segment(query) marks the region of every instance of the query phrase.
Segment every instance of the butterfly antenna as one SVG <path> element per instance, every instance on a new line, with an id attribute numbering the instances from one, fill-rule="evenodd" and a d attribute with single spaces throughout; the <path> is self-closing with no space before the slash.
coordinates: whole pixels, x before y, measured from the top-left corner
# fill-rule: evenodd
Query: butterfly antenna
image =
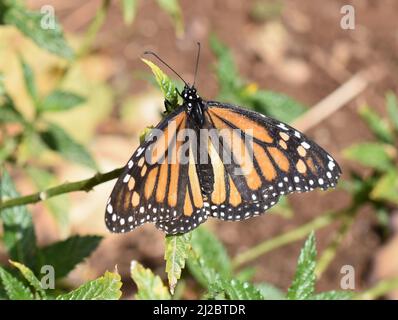
<path id="1" fill-rule="evenodd" d="M 193 87 L 195 86 L 197 73 L 198 71 L 199 62 L 200 54 L 200 48 L 201 50 L 200 42 L 197 42 L 198 48 L 196 62 L 195 70 L 194 75 Z"/>
<path id="2" fill-rule="evenodd" d="M 153 55 L 155 57 L 162 63 L 167 67 L 176 75 L 183 81 L 186 86 L 188 86 L 187 82 L 168 64 L 154 52 L 152 51 L 145 51 L 144 54 L 147 55 Z"/>

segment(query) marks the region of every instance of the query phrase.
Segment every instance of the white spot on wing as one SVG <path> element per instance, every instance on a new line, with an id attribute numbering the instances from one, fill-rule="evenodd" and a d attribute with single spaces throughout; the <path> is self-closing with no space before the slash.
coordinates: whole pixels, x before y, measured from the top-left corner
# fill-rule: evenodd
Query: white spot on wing
<path id="1" fill-rule="evenodd" d="M 136 157 L 139 157 L 142 153 L 144 150 L 143 146 L 142 148 L 141 146 L 137 151 Z"/>
<path id="2" fill-rule="evenodd" d="M 289 130 L 284 123 L 280 123 L 276 126 L 282 129 L 287 131 L 288 130 Z"/>

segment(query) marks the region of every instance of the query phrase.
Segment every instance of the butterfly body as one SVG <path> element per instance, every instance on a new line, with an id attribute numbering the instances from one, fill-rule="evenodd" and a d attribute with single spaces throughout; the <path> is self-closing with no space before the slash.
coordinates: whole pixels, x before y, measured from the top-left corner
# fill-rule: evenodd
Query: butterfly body
<path id="1" fill-rule="evenodd" d="M 188 116 L 194 121 L 196 128 L 203 128 L 205 121 L 204 113 L 205 105 L 202 99 L 197 93 L 196 88 L 185 85 L 184 89 L 181 95 L 183 102 L 183 107 L 186 111 Z"/>
<path id="2" fill-rule="evenodd" d="M 207 101 L 201 98 L 194 87 L 186 85 L 180 95 L 183 100 L 182 105 L 165 117 L 134 153 L 116 184 L 107 205 L 105 220 L 108 229 L 114 232 L 128 232 L 146 222 L 151 222 L 168 234 L 185 233 L 195 228 L 211 217 L 232 221 L 244 220 L 263 213 L 278 202 L 280 196 L 294 192 L 306 192 L 318 188 L 326 189 L 335 185 L 341 173 L 339 166 L 329 154 L 299 131 L 283 123 L 253 111 L 227 104 L 214 101 Z"/>

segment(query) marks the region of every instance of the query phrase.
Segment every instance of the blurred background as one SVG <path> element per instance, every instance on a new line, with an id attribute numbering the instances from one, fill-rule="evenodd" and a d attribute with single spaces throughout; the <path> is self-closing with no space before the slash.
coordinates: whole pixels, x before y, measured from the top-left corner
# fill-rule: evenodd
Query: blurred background
<path id="1" fill-rule="evenodd" d="M 0 138 L 4 152 L 0 161 L 5 162 L 20 194 L 27 194 L 65 182 L 89 178 L 99 169 L 102 173 L 122 166 L 138 145 L 141 131 L 160 120 L 163 109 L 163 97 L 146 65 L 140 59 L 145 49 L 157 52 L 188 81 L 192 81 L 198 40 L 203 45 L 196 85 L 202 97 L 243 105 L 295 124 L 336 158 L 343 171 L 342 181 L 336 190 L 292 195 L 269 214 L 242 222 L 221 222 L 211 219 L 205 224 L 226 247 L 230 256 L 235 256 L 263 242 L 300 227 L 332 211 L 348 211 L 347 219 L 330 221 L 316 231 L 319 256 L 327 248 L 333 255 L 316 283 L 319 290 L 340 289 L 341 267 L 349 264 L 355 268 L 355 291 L 361 291 L 384 279 L 398 277 L 398 229 L 397 118 L 395 94 L 398 87 L 398 32 L 396 15 L 398 4 L 395 0 L 313 1 L 265 0 L 137 1 L 130 13 L 123 10 L 122 1 L 27 0 L 27 8 L 40 11 L 43 6 L 51 6 L 64 31 L 68 43 L 79 55 L 71 63 L 41 48 L 11 25 L 0 26 L 0 70 L 6 89 L 20 112 L 35 124 L 34 101 L 25 86 L 20 59 L 30 66 L 35 78 L 37 94 L 44 98 L 57 87 L 83 98 L 78 106 L 61 112 L 47 112 L 42 118 L 62 128 L 69 137 L 86 148 L 91 157 L 85 159 L 48 150 L 34 139 L 10 144 L 9 137 L 16 137 L 22 131 L 19 125 L 4 125 Z M 135 259 L 164 278 L 164 235 L 149 223 L 128 234 L 112 235 L 106 230 L 104 222 L 105 205 L 115 180 L 97 186 L 90 193 L 76 192 L 30 206 L 39 247 L 75 234 L 95 234 L 105 237 L 92 255 L 68 275 L 65 286 L 73 287 L 117 267 L 124 280 L 123 292 L 127 298 L 135 289 L 129 275 L 130 260 Z M 245 263 L 252 268 L 254 282 L 266 281 L 285 291 L 291 282 L 302 241 L 289 241 Z M 342 7 L 348 4 L 355 8 L 355 29 L 341 28 Z M 196 298 L 195 290 L 188 286 L 182 298 Z M 8 256 L 4 246 L 0 246 L 0 261 L 5 264 Z M 398 299 L 398 292 L 390 291 L 385 297 Z"/>

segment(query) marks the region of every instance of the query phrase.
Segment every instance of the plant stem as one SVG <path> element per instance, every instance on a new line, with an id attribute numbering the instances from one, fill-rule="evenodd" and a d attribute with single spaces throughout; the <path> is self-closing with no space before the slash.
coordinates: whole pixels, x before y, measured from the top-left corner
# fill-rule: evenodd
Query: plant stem
<path id="1" fill-rule="evenodd" d="M 340 227 L 336 234 L 335 234 L 333 239 L 326 249 L 323 252 L 317 263 L 315 273 L 318 280 L 327 268 L 330 264 L 334 258 L 341 243 L 345 237 L 346 234 L 349 230 L 353 223 L 355 219 L 355 213 L 357 212 L 357 208 L 355 206 L 351 209 L 347 209 L 346 214 L 342 218 L 342 222 Z"/>
<path id="2" fill-rule="evenodd" d="M 353 299 L 362 300 L 373 300 L 378 298 L 394 290 L 398 290 L 398 277 L 395 277 L 395 278 L 383 280 L 377 283 L 376 285 L 369 289 L 361 293 L 356 294 L 353 298 Z"/>
<path id="3" fill-rule="evenodd" d="M 98 33 L 104 22 L 109 8 L 111 3 L 111 0 L 103 0 L 100 7 L 99 8 L 96 13 L 94 18 L 88 28 L 86 33 L 84 37 L 83 43 L 79 51 L 78 56 L 81 57 L 86 55 L 89 51 Z"/>
<path id="4" fill-rule="evenodd" d="M 42 201 L 55 196 L 75 191 L 90 191 L 93 187 L 97 185 L 116 178 L 119 176 L 124 168 L 122 167 L 113 170 L 105 173 L 97 173 L 92 177 L 87 179 L 69 183 L 65 183 L 33 194 L 10 199 L 3 202 L 0 201 L 0 210 L 8 208 L 15 206 L 19 206 L 28 204 L 32 204 L 37 202 Z"/>
<path id="5" fill-rule="evenodd" d="M 291 243 L 300 239 L 304 237 L 309 234 L 312 230 L 316 230 L 326 226 L 335 221 L 339 219 L 342 215 L 346 214 L 346 210 L 341 211 L 334 211 L 321 216 L 316 218 L 305 224 L 293 230 L 280 235 L 265 241 L 236 256 L 232 262 L 233 268 L 237 268 L 243 264 L 255 259 L 264 254 L 270 251 L 287 244 Z"/>

